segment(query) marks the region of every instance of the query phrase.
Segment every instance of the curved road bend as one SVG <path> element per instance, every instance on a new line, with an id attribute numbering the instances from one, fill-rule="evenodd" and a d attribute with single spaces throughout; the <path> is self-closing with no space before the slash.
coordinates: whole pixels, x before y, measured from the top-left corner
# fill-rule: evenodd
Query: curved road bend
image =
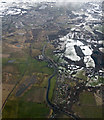
<path id="1" fill-rule="evenodd" d="M 52 83 L 50 83 L 52 78 L 56 75 L 57 71 L 57 67 L 53 61 L 47 57 L 46 58 L 45 53 L 46 43 L 43 47 L 42 54 L 45 60 L 49 62 L 51 65 L 52 63 L 52 65 L 54 69 L 53 75 L 50 76 L 48 80 L 48 86 L 46 95 L 46 99 L 48 104 L 53 110 L 54 111 L 58 111 L 67 115 L 68 116 L 72 117 L 74 120 L 78 120 L 80 119 L 73 114 L 68 112 L 69 111 L 63 111 L 65 110 L 61 109 L 57 106 L 50 102 L 49 97 L 49 91 L 51 84 Z"/>

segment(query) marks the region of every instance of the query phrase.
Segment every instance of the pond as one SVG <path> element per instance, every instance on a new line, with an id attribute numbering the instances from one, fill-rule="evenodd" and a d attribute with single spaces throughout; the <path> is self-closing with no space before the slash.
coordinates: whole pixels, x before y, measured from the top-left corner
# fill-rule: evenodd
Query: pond
<path id="1" fill-rule="evenodd" d="M 21 47 L 21 45 L 16 45 L 17 47 Z"/>

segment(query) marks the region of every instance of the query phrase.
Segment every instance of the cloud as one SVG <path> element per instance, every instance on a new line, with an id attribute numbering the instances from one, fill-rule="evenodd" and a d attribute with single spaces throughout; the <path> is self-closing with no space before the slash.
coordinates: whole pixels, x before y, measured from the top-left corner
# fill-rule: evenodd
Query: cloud
<path id="1" fill-rule="evenodd" d="M 50 2 L 64 2 L 62 3 L 67 2 L 82 2 L 95 1 L 104 1 L 102 0 L 1 0 L 1 2 L 5 2 L 10 3 L 15 2 L 19 3 L 17 2 L 41 2 L 45 1 Z"/>

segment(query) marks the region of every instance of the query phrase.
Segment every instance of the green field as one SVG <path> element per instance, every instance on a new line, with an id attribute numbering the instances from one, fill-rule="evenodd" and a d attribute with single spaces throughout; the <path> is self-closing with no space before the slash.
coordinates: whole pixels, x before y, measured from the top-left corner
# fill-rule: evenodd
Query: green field
<path id="1" fill-rule="evenodd" d="M 32 87 L 31 89 L 24 93 L 24 95 L 20 98 L 24 101 L 29 101 L 33 102 L 42 103 L 46 101 L 46 96 L 45 92 L 46 94 L 46 89 L 42 87 Z"/>
<path id="2" fill-rule="evenodd" d="M 33 72 L 36 76 L 38 80 L 39 79 L 41 81 L 39 85 L 36 87 L 34 84 L 33 87 L 28 90 L 27 88 L 27 92 L 21 97 L 17 98 L 14 96 L 15 93 L 11 95 L 11 96 L 8 100 L 4 108 L 3 113 L 3 118 L 37 118 L 46 118 L 49 114 L 50 109 L 49 108 L 46 103 L 46 89 L 48 81 L 48 77 L 53 74 L 53 69 L 48 67 L 48 63 L 43 61 L 39 61 L 35 59 L 30 58 L 24 59 L 14 59 L 16 60 L 12 63 L 8 63 L 8 60 L 13 60 L 13 58 L 7 58 L 3 59 L 3 67 L 7 72 L 11 71 L 16 72 L 20 75 L 19 80 L 23 80 L 21 79 L 25 76 L 29 76 L 33 75 Z M 52 94 L 55 83 L 53 83 L 54 81 L 52 83 L 51 94 L 52 92 Z M 15 98 L 16 99 L 11 99 L 12 97 L 13 95 Z M 8 65 L 8 69 L 7 67 Z M 41 83 L 42 81 L 42 85 Z"/>
<path id="3" fill-rule="evenodd" d="M 49 93 L 49 100 L 52 100 L 54 90 L 56 82 L 57 76 L 55 76 L 51 79 L 51 83 Z"/>
<path id="4" fill-rule="evenodd" d="M 95 105 L 96 107 L 96 103 L 95 98 L 93 94 L 93 93 L 88 92 L 84 92 L 80 94 L 80 98 L 79 99 L 82 105 L 90 105 L 88 104 L 92 105 Z"/>
<path id="5" fill-rule="evenodd" d="M 83 70 L 79 71 L 76 75 L 76 77 L 84 80 L 87 80 L 87 76 L 84 75 L 84 71 Z"/>
<path id="6" fill-rule="evenodd" d="M 53 73 L 53 69 L 49 68 L 48 67 L 48 63 L 43 61 L 39 61 L 35 59 L 28 57 L 30 58 L 24 59 L 20 59 L 6 58 L 3 59 L 3 67 L 5 67 L 7 65 L 13 65 L 17 67 L 21 75 L 22 74 L 23 75 L 26 71 L 26 75 L 27 73 L 28 75 L 34 72 L 39 72 L 40 74 L 40 72 L 44 73 L 49 74 L 49 75 Z M 16 60 L 12 63 L 8 63 L 9 60 Z"/>
<path id="7" fill-rule="evenodd" d="M 35 71 L 35 72 L 39 72 L 40 74 L 40 72 L 44 73 L 49 74 L 49 75 L 53 73 L 53 70 L 52 69 L 47 67 L 48 65 L 49 64 L 43 61 L 38 61 L 34 59 L 30 62 L 30 64 L 29 65 L 27 74 L 31 73 Z"/>
<path id="8" fill-rule="evenodd" d="M 40 104 L 31 102 L 19 101 L 11 101 L 9 100 L 5 107 L 3 111 L 3 118 L 43 118 L 47 117 L 49 113 L 49 109 L 44 103 Z"/>
<path id="9" fill-rule="evenodd" d="M 94 97 L 93 93 L 88 92 L 84 92 L 80 94 L 80 95 L 79 101 L 80 105 L 76 104 L 73 106 L 74 113 L 75 112 L 82 118 L 101 118 L 102 116 L 102 106 L 97 106 L 95 101 L 95 97 Z"/>

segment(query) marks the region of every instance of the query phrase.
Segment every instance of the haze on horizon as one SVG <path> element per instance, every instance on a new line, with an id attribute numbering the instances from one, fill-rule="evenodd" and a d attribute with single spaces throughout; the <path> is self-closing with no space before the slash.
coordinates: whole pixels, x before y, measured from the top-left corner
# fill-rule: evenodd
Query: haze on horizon
<path id="1" fill-rule="evenodd" d="M 63 2 L 61 3 L 68 2 L 91 2 L 89 1 L 98 2 L 102 2 L 104 0 L 0 0 L 2 2 L 12 3 L 13 2 L 19 3 L 20 2 L 42 2 L 46 1 L 47 2 Z"/>

